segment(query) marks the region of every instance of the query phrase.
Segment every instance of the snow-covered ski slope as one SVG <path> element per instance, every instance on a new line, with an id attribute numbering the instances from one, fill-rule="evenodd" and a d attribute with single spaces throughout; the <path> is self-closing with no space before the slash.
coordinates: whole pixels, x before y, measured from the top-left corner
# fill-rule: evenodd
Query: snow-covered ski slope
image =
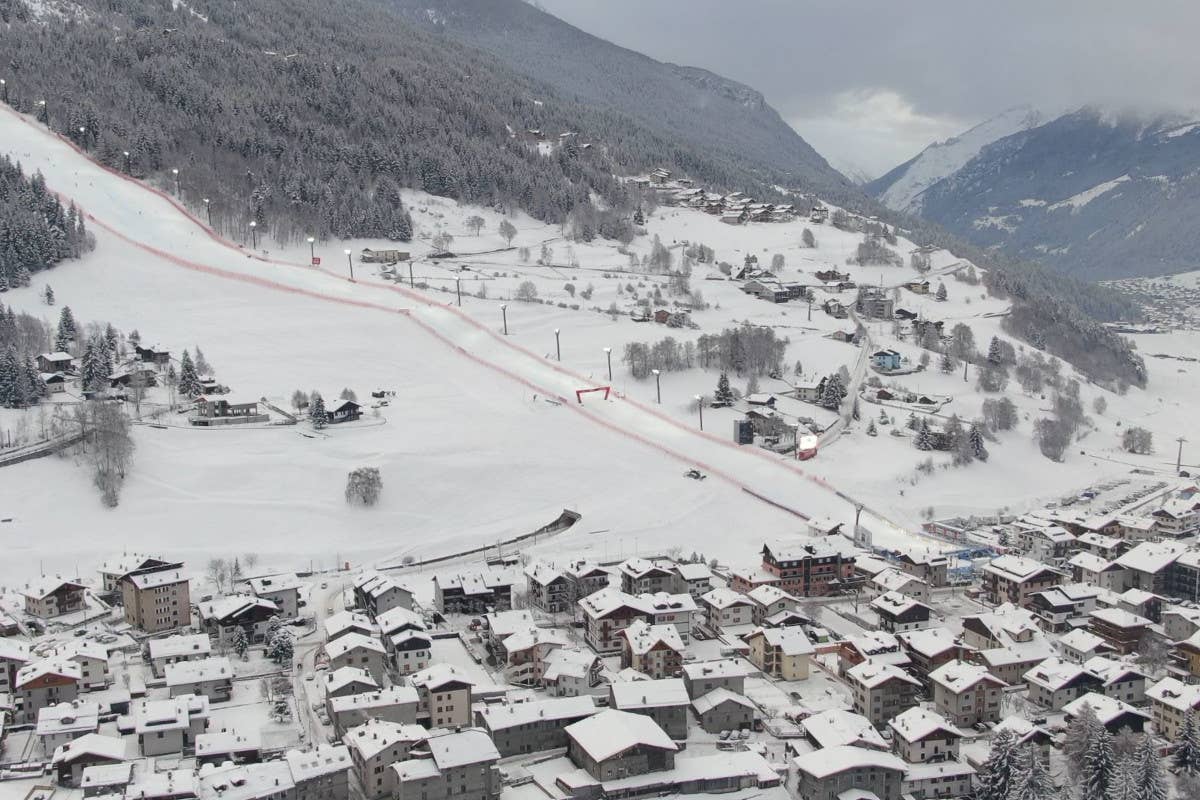
<path id="1" fill-rule="evenodd" d="M 5 296 L 14 306 L 51 317 L 55 311 L 36 302 L 46 281 L 81 319 L 106 321 L 176 347 L 199 343 L 235 394 L 285 397 L 292 388 L 321 388 L 328 397 L 350 385 L 361 395 L 378 386 L 398 392 L 387 413 L 310 438 L 306 427 L 201 431 L 186 427 L 138 428 L 136 464 L 116 511 L 100 510 L 85 471 L 53 458 L 3 470 L 5 528 L 6 574 L 26 574 L 35 561 L 66 571 L 117 549 L 167 550 L 193 559 L 252 550 L 277 561 L 377 560 L 487 543 L 535 528 L 569 506 L 585 516 L 564 546 L 604 554 L 651 552 L 672 546 L 715 547 L 730 555 L 765 535 L 787 535 L 803 525 L 796 513 L 847 516 L 850 505 L 791 466 L 756 450 L 738 450 L 724 436 L 702 435 L 683 423 L 633 402 L 546 403 L 547 398 L 566 400 L 587 381 L 435 302 L 369 277 L 354 284 L 329 272 L 255 259 L 215 238 L 162 197 L 106 172 L 37 128 L 6 113 L 1 124 L 6 149 L 31 169 L 42 169 L 49 186 L 85 209 L 99 245 L 89 257 L 39 276 L 38 285 Z M 341 495 L 346 472 L 365 463 L 383 468 L 384 501 L 369 512 L 347 507 Z M 685 480 L 681 473 L 694 464 L 711 475 L 704 483 Z M 748 486 L 778 506 L 750 496 Z"/>
<path id="2" fill-rule="evenodd" d="M 932 506 L 938 515 L 1020 509 L 1138 465 L 1163 469 L 1166 457 L 1134 458 L 1116 449 L 1121 421 L 1150 425 L 1163 448 L 1176 425 L 1186 423 L 1195 379 L 1162 361 L 1151 361 L 1152 393 L 1106 394 L 1110 410 L 1066 464 L 1052 464 L 1038 454 L 1029 431 L 1049 403 L 1009 385 L 1023 418 L 1019 431 L 1001 436 L 988 463 L 919 478 L 913 468 L 927 457 L 905 438 L 865 436 L 865 421 L 827 443 L 818 459 L 800 464 L 730 442 L 734 410 L 704 409 L 705 433 L 700 435 L 693 395 L 713 391 L 715 371 L 663 373 L 661 406 L 654 380 L 634 381 L 620 360 L 626 342 L 694 337 L 745 321 L 772 326 L 790 340 L 786 362 L 815 377 L 859 362 L 861 351 L 826 336 L 853 326 L 796 303 L 776 305 L 748 297 L 710 265 L 698 265 L 691 279 L 710 306 L 692 315 L 702 331 L 673 330 L 591 310 L 630 306 L 629 286 L 645 296 L 666 279 L 629 272 L 627 258 L 607 242 L 568 245 L 554 228 L 518 215 L 516 246 L 553 249 L 548 267 L 525 262 L 496 235 L 497 213 L 407 192 L 421 240 L 410 246 L 419 259 L 438 230 L 455 234 L 454 251 L 481 253 L 452 262 L 417 261 L 413 273 L 428 289 L 413 291 L 356 262 L 356 284 L 346 280 L 343 250 L 377 242 L 321 243 L 322 270 L 308 267 L 308 246 L 265 245 L 256 257 L 211 233 L 165 196 L 101 169 L 45 130 L 6 111 L 0 117 L 2 148 L 88 212 L 99 247 L 85 259 L 39 274 L 32 288 L 6 293 L 4 302 L 49 318 L 58 312 L 38 303 L 47 281 L 82 320 L 104 320 L 175 350 L 199 344 L 236 396 L 267 397 L 284 408 L 293 389 L 319 389 L 329 398 L 348 385 L 363 398 L 376 387 L 398 392 L 383 414 L 312 437 L 308 427 L 195 431 L 180 417 L 167 428 L 137 428 L 137 459 L 117 510 L 103 511 L 83 469 L 53 458 L 0 471 L 0 516 L 13 517 L 0 534 L 19 556 L 0 576 L 26 572 L 35 558 L 65 572 L 121 548 L 170 551 L 192 560 L 254 550 L 279 568 L 433 555 L 491 542 L 536 528 L 569 506 L 585 515 L 574 531 L 542 547 L 601 558 L 680 547 L 739 563 L 749 562 L 762 539 L 801 531 L 801 514 L 851 520 L 858 501 L 879 544 L 911 546 L 921 517 Z M 917 276 L 911 269 L 846 266 L 861 235 L 815 225 L 816 249 L 799 245 L 804 223 L 731 227 L 697 211 L 663 208 L 651 214 L 647 228 L 680 256 L 682 240 L 704 242 L 733 264 L 752 252 L 765 264 L 777 252 L 788 260 L 782 278 L 811 283 L 816 270 L 837 267 L 861 282 L 894 286 Z M 998 334 L 1006 304 L 946 276 L 958 263 L 951 253 L 934 253 L 933 283 L 946 278 L 950 302 L 902 292 L 899 304 L 934 319 L 971 324 L 980 348 Z M 954 396 L 943 413 L 975 418 L 984 397 L 960 376 L 931 371 L 895 379 L 913 390 Z M 383 504 L 367 512 L 347 507 L 341 497 L 346 472 L 362 464 L 382 467 L 385 485 Z M 621 399 L 574 404 L 575 389 L 609 383 L 605 347 L 613 348 L 613 385 Z M 891 323 L 870 323 L 872 347 L 894 347 L 915 362 L 920 350 L 895 338 Z M 516 286 L 531 280 L 546 304 L 512 302 Z M 464 220 L 484 216 L 486 233 L 473 237 Z M 693 465 L 712 476 L 702 483 L 681 477 Z M 629 249 L 638 256 L 650 250 L 650 236 L 639 237 Z M 833 414 L 813 406 L 808 414 L 827 425 Z M 785 390 L 786 383 L 763 379 L 763 391 Z M 555 330 L 559 330 L 563 361 L 555 359 Z M 461 309 L 453 305 L 458 280 L 464 293 Z M 500 331 L 505 302 L 510 336 Z M 1087 386 L 1085 402 L 1102 390 Z M 1192 343 L 1171 339 L 1184 352 Z"/>

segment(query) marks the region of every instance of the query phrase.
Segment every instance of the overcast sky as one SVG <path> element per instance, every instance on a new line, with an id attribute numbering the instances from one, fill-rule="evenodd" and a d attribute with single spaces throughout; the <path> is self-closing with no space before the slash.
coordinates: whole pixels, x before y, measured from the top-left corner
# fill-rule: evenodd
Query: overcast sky
<path id="1" fill-rule="evenodd" d="M 837 167 L 856 166 L 875 176 L 908 159 L 932 141 L 949 137 L 1005 109 L 1024 104 L 1051 111 L 1092 103 L 1155 109 L 1200 107 L 1200 48 L 1192 41 L 1200 19 L 1200 3 L 1191 1 L 1114 2 L 1110 0 L 924 0 L 905 2 L 879 0 L 540 0 L 541 7 L 586 31 L 661 60 L 703 67 L 759 89 L 790 124 Z"/>

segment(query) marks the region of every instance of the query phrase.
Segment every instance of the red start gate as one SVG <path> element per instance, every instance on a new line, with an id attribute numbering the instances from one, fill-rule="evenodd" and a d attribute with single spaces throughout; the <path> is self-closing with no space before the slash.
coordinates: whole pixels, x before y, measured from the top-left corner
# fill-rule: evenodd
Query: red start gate
<path id="1" fill-rule="evenodd" d="M 604 399 L 608 400 L 610 396 L 611 387 L 607 386 L 606 386 L 587 389 L 580 389 L 576 390 L 577 402 L 582 405 L 583 399 L 583 395 L 589 393 L 600 392 L 604 392 Z"/>

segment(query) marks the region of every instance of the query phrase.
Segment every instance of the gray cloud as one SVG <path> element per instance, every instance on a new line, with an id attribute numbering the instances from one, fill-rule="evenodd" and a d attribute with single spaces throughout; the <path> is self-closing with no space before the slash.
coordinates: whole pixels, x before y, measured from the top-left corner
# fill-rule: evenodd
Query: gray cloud
<path id="1" fill-rule="evenodd" d="M 758 88 L 791 124 L 836 165 L 860 165 L 875 174 L 910 157 L 933 139 L 946 137 L 1008 108 L 1026 104 L 1053 111 L 1092 103 L 1152 110 L 1200 107 L 1200 51 L 1190 39 L 1200 20 L 1200 4 L 1178 0 L 1138 3 L 1109 0 L 1008 0 L 998 3 L 952 0 L 802 2 L 782 0 L 540 0 L 546 10 L 591 33 L 659 59 L 703 67 Z"/>

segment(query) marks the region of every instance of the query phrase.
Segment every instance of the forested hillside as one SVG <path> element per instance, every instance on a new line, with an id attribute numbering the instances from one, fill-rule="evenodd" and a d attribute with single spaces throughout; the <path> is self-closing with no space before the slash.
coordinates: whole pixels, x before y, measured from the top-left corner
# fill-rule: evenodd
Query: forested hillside
<path id="1" fill-rule="evenodd" d="M 75 257 L 90 249 L 92 245 L 83 220 L 72 204 L 65 208 L 55 196 L 47 191 L 41 174 L 25 175 L 19 165 L 0 153 L 0 291 L 28 285 L 31 275 L 65 259 Z"/>
<path id="2" fill-rule="evenodd" d="M 589 34 L 521 0 L 380 0 L 403 10 L 415 24 L 490 52 L 514 70 L 555 87 L 563 96 L 626 115 L 681 146 L 711 155 L 745 177 L 754 176 L 767 185 L 781 185 L 821 194 L 828 202 L 840 203 L 862 195 L 779 116 L 758 91 L 700 68 L 663 63 Z"/>
<path id="3" fill-rule="evenodd" d="M 0 49 L 9 59 L 8 101 L 77 141 L 111 167 L 155 179 L 197 208 L 209 197 L 214 221 L 225 232 L 244 234 L 251 218 L 284 241 L 307 235 L 407 238 L 410 227 L 395 188 L 409 185 L 472 203 L 515 205 L 546 221 L 559 221 L 593 192 L 615 207 L 626 203 L 624 189 L 612 176 L 667 164 L 716 185 L 745 185 L 747 175 L 661 137 L 622 115 L 559 99 L 550 88 L 508 69 L 491 56 L 411 27 L 392 9 L 364 0 L 342 2 L 201 0 L 190 5 L 141 0 L 81 0 L 34 13 L 19 0 L 7 0 L 10 24 L 0 28 Z M 512 133 L 527 128 L 576 132 L 597 146 L 588 150 L 563 147 L 548 157 Z"/>

